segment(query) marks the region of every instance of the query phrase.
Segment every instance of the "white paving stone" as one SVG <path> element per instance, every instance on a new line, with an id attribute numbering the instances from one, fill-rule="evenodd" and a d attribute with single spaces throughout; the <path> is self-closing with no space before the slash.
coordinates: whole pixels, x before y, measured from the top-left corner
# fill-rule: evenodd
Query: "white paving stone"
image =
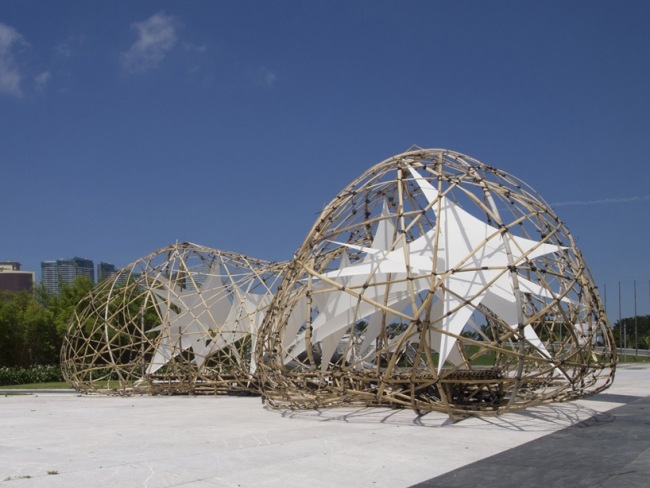
<path id="1" fill-rule="evenodd" d="M 630 396 L 650 396 L 650 366 L 620 366 L 614 386 L 598 396 L 570 403 L 549 405 L 496 417 L 471 418 L 454 424 L 443 414 L 431 413 L 421 417 L 409 410 L 343 408 L 317 411 L 281 412 L 263 408 L 259 397 L 92 397 L 61 393 L 0 396 L 0 486 L 17 487 L 176 487 L 328 487 L 333 485 L 363 487 L 406 487 L 543 436 L 619 406 Z"/>

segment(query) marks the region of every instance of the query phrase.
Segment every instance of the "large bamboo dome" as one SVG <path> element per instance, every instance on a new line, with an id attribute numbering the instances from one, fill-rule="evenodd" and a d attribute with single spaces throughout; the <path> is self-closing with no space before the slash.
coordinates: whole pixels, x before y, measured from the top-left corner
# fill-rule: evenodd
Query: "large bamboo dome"
<path id="1" fill-rule="evenodd" d="M 351 183 L 327 205 L 295 255 L 266 315 L 258 344 L 258 373 L 266 403 L 279 408 L 314 408 L 345 404 L 407 406 L 419 411 L 437 410 L 456 415 L 514 410 L 546 402 L 567 400 L 601 391 L 613 381 L 616 356 L 613 337 L 599 297 L 582 256 L 567 228 L 538 194 L 519 179 L 457 152 L 435 149 L 415 149 L 375 165 Z"/>
<path id="2" fill-rule="evenodd" d="M 121 394 L 142 393 L 155 394 L 257 392 L 254 351 L 259 325 L 272 298 L 284 265 L 189 243 L 177 243 L 150 254 L 121 269 L 116 274 L 99 284 L 81 301 L 73 317 L 62 348 L 62 368 L 65 379 L 79 391 Z"/>

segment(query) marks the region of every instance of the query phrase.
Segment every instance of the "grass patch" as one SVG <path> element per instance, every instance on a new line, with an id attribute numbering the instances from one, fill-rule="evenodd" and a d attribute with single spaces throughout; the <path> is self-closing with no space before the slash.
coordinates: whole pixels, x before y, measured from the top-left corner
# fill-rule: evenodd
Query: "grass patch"
<path id="1" fill-rule="evenodd" d="M 0 388 L 5 389 L 14 389 L 18 390 L 25 389 L 68 389 L 71 387 L 65 382 L 48 382 L 44 383 L 34 383 L 15 385 L 0 385 Z"/>
<path id="2" fill-rule="evenodd" d="M 483 354 L 476 358 L 471 361 L 471 365 L 476 366 L 494 366 L 496 359 L 496 355 L 494 351 L 484 351 Z M 465 350 L 468 357 L 471 357 L 479 351 L 480 347 L 476 345 L 465 345 Z"/>
<path id="3" fill-rule="evenodd" d="M 621 363 L 646 363 L 650 362 L 650 357 L 644 356 L 638 356 L 638 357 L 632 354 L 631 355 L 625 354 L 627 355 L 619 355 L 617 360 Z"/>

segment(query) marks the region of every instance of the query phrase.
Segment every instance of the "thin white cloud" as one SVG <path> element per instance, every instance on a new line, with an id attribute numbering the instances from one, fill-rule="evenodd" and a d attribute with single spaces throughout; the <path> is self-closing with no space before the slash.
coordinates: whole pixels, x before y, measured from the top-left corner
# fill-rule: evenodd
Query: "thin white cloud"
<path id="1" fill-rule="evenodd" d="M 208 47 L 204 44 L 200 45 L 196 45 L 191 43 L 183 43 L 183 48 L 187 51 L 202 53 L 206 52 L 207 48 Z"/>
<path id="2" fill-rule="evenodd" d="M 0 92 L 11 96 L 20 97 L 22 94 L 21 84 L 22 76 L 18 67 L 16 66 L 12 52 L 14 46 L 27 45 L 23 37 L 12 27 L 0 22 Z"/>
<path id="3" fill-rule="evenodd" d="M 57 55 L 63 57 L 68 58 L 72 56 L 72 51 L 70 45 L 67 43 L 62 43 L 56 46 L 55 46 L 54 50 Z"/>
<path id="4" fill-rule="evenodd" d="M 277 75 L 274 73 L 269 71 L 265 73 L 264 78 L 266 84 L 270 86 L 270 85 L 274 84 L 277 79 Z"/>
<path id="5" fill-rule="evenodd" d="M 611 198 L 595 200 L 579 200 L 551 203 L 551 207 L 567 206 L 576 205 L 589 205 L 610 204 L 627 203 L 647 201 L 650 200 L 650 195 L 643 196 L 638 196 L 619 198 Z"/>
<path id="6" fill-rule="evenodd" d="M 270 87 L 274 85 L 278 79 L 278 77 L 276 73 L 270 70 L 265 67 L 261 67 L 255 75 L 256 82 L 260 85 Z"/>
<path id="7" fill-rule="evenodd" d="M 51 78 L 52 76 L 50 72 L 51 71 L 45 71 L 35 76 L 34 80 L 36 84 L 36 88 L 39 90 L 43 90 L 45 86 Z"/>
<path id="8" fill-rule="evenodd" d="M 133 23 L 131 28 L 137 32 L 138 38 L 128 51 L 121 54 L 121 61 L 124 71 L 135 74 L 142 74 L 158 67 L 170 50 L 176 45 L 177 39 L 176 28 L 177 24 L 176 17 L 160 12 L 142 22 Z"/>
<path id="9" fill-rule="evenodd" d="M 71 35 L 64 41 L 54 46 L 54 54 L 59 60 L 67 58 L 71 58 L 78 54 L 84 46 L 86 39 L 85 34 L 79 34 L 75 35 Z"/>

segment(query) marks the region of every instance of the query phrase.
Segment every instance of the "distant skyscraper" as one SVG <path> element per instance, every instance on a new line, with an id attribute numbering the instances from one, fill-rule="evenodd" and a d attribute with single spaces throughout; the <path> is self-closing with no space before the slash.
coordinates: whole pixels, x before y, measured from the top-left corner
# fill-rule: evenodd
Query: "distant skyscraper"
<path id="1" fill-rule="evenodd" d="M 61 259 L 54 261 L 45 261 L 41 262 L 41 281 L 48 291 L 53 294 L 58 294 L 60 290 L 61 286 L 72 283 L 79 276 L 88 276 L 94 283 L 94 264 L 92 260 L 77 257 L 66 259 Z"/>
<path id="2" fill-rule="evenodd" d="M 48 291 L 53 294 L 58 294 L 59 285 L 57 265 L 57 261 L 42 261 L 41 264 L 41 282 Z"/>
<path id="3" fill-rule="evenodd" d="M 34 272 L 30 271 L 20 271 L 21 264 L 13 261 L 6 261 L 4 262 L 0 262 L 0 291 L 31 291 L 34 284 Z"/>
<path id="4" fill-rule="evenodd" d="M 100 262 L 97 266 L 97 282 L 100 282 L 109 277 L 115 273 L 116 269 L 115 265 L 110 263 Z"/>

